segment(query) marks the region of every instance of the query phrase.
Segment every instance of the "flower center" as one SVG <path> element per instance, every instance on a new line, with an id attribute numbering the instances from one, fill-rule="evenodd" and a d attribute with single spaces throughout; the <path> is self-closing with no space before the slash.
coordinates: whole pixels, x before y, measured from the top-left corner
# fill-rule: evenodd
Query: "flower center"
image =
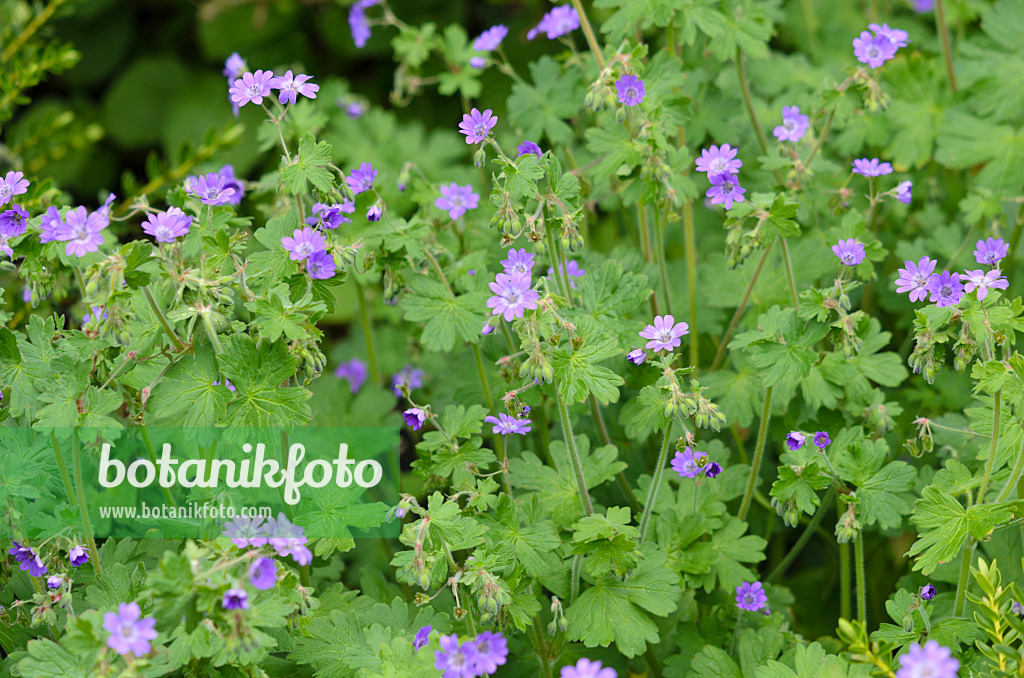
<path id="1" fill-rule="evenodd" d="M 953 295 L 953 288 L 949 285 L 943 285 L 940 289 L 940 296 L 947 297 Z"/>
<path id="2" fill-rule="evenodd" d="M 747 605 L 753 605 L 755 601 L 754 598 L 752 594 L 746 594 L 744 597 L 744 603 Z"/>
<path id="3" fill-rule="evenodd" d="M 515 292 L 510 292 L 507 297 L 507 303 L 510 305 L 516 305 L 519 301 L 519 295 Z"/>
<path id="4" fill-rule="evenodd" d="M 4 198 L 5 200 L 11 196 L 13 189 L 10 185 L 2 184 L 0 187 L 0 198 Z"/>
<path id="5" fill-rule="evenodd" d="M 867 54 L 869 58 L 877 58 L 881 53 L 879 48 L 875 46 L 870 46 L 867 50 Z"/>
<path id="6" fill-rule="evenodd" d="M 658 340 L 664 343 L 670 343 L 673 339 L 672 335 L 671 330 L 662 330 L 658 335 Z"/>
<path id="7" fill-rule="evenodd" d="M 250 97 L 254 98 L 260 96 L 260 88 L 257 84 L 253 84 L 248 87 L 247 91 Z"/>
<path id="8" fill-rule="evenodd" d="M 711 164 L 712 169 L 717 172 L 725 171 L 725 161 L 720 158 L 716 158 Z"/>
<path id="9" fill-rule="evenodd" d="M 638 95 L 638 90 L 635 88 L 631 87 L 626 90 L 627 98 L 633 99 L 631 98 L 636 98 Z"/>

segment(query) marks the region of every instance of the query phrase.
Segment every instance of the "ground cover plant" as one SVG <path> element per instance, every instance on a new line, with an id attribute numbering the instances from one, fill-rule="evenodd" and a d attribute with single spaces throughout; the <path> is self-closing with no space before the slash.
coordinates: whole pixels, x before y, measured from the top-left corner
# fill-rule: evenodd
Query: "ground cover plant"
<path id="1" fill-rule="evenodd" d="M 5 546 L 0 564 L 0 676 L 175 676 L 739 678 L 1024 676 L 1024 381 L 1021 235 L 1024 224 L 1024 5 L 1016 0 L 619 0 L 469 3 L 204 1 L 191 4 L 3 0 L 0 4 L 0 505 Z M 141 441 L 138 465 L 158 461 L 149 437 L 174 430 L 209 464 L 232 431 L 263 431 L 272 448 L 310 430 L 389 431 L 401 477 L 390 500 L 358 503 L 328 487 L 312 507 L 217 523 L 217 534 L 176 536 L 186 520 L 140 536 L 94 509 L 105 495 L 92 477 L 104 435 Z M 190 503 L 226 501 L 216 486 L 195 484 L 181 496 Z M 124 485 L 117 499 L 132 506 L 151 495 Z"/>

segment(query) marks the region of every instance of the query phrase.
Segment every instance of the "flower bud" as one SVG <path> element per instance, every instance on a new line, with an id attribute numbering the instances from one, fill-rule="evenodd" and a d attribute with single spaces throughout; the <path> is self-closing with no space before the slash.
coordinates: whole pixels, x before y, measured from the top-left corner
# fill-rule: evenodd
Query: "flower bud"
<path id="1" fill-rule="evenodd" d="M 485 165 L 486 161 L 486 153 L 485 149 L 482 145 L 474 154 L 474 165 L 479 168 L 481 168 Z"/>

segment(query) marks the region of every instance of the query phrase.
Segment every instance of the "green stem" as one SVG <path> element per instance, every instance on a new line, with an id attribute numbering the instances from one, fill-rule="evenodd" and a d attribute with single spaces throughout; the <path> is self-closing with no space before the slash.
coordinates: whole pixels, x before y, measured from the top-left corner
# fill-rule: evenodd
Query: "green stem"
<path id="1" fill-rule="evenodd" d="M 840 617 L 846 619 L 851 619 L 850 575 L 850 550 L 848 542 L 841 542 L 839 546 L 840 610 Z"/>
<path id="2" fill-rule="evenodd" d="M 937 28 L 941 42 L 947 77 L 951 91 L 956 94 L 958 88 L 955 75 L 949 29 L 946 19 L 944 5 L 944 0 L 935 0 L 935 16 Z"/>
<path id="3" fill-rule="evenodd" d="M 205 311 L 201 313 L 204 325 L 215 353 L 219 355 L 223 353 L 223 349 L 218 336 L 211 319 L 209 311 Z"/>
<path id="4" fill-rule="evenodd" d="M 558 285 L 561 289 L 563 295 L 571 307 L 572 304 L 567 269 L 563 266 L 559 266 L 553 230 L 548 226 L 545 235 L 547 242 L 546 248 L 548 253 L 549 263 L 554 273 Z"/>
<path id="5" fill-rule="evenodd" d="M 611 440 L 598 401 L 592 393 L 589 400 L 595 424 L 604 445 L 609 446 L 614 445 Z M 633 491 L 623 471 L 621 471 L 616 474 L 617 481 L 634 515 L 641 513 L 642 508 Z"/>
<path id="6" fill-rule="evenodd" d="M 572 563 L 571 572 L 570 606 L 577 598 L 579 593 L 580 581 L 580 572 L 582 560 L 582 556 L 578 553 L 574 558 Z"/>
<path id="7" fill-rule="evenodd" d="M 758 140 L 760 146 L 763 152 L 768 153 L 768 148 L 767 140 L 760 125 L 754 108 L 751 93 L 747 81 L 743 64 L 743 58 L 741 49 L 737 46 L 735 60 L 738 78 L 744 102 L 750 119 Z"/>
<path id="8" fill-rule="evenodd" d="M 80 513 L 86 540 L 91 554 L 90 560 L 97 578 L 103 575 L 99 556 L 91 526 L 82 477 L 80 453 L 80 446 L 77 429 L 72 429 L 72 448 L 74 477 Z"/>
<path id="9" fill-rule="evenodd" d="M 380 384 L 380 369 L 376 352 L 372 322 L 369 311 L 368 304 L 365 298 L 365 292 L 363 287 L 357 279 L 353 278 L 357 299 L 359 306 L 361 322 L 367 347 L 367 353 L 371 378 L 375 384 Z"/>
<path id="10" fill-rule="evenodd" d="M 576 480 L 577 487 L 584 512 L 587 517 L 593 514 L 593 506 L 589 494 L 578 451 L 569 418 L 569 413 L 560 390 L 556 388 L 556 396 L 559 408 L 563 434 L 564 439 Z"/>
<path id="11" fill-rule="evenodd" d="M 684 245 L 686 253 L 687 275 L 689 297 L 690 343 L 690 363 L 696 370 L 699 365 L 699 337 L 697 319 L 697 263 L 695 235 L 692 206 L 688 200 L 684 205 L 682 219 L 683 225 Z"/>
<path id="12" fill-rule="evenodd" d="M 51 431 L 50 435 L 54 450 L 55 457 L 57 462 L 68 499 L 70 505 L 75 502 L 75 493 L 72 486 L 72 482 L 64 459 L 62 451 L 54 431 Z"/>
<path id="13" fill-rule="evenodd" d="M 39 13 L 32 20 L 6 47 L 0 55 L 0 64 L 5 63 L 45 24 L 67 0 L 53 0 Z"/>
<path id="14" fill-rule="evenodd" d="M 834 117 L 836 108 L 834 106 L 830 112 L 823 127 L 821 132 L 818 136 L 814 145 L 808 157 L 803 164 L 805 169 L 809 168 L 812 161 L 820 149 L 829 130 Z"/>
<path id="15" fill-rule="evenodd" d="M 993 399 L 993 426 L 990 444 L 989 455 L 986 463 L 982 480 L 977 497 L 977 504 L 984 504 L 990 478 L 993 470 L 1000 430 L 1001 402 L 1001 390 L 994 394 Z"/>
<path id="16" fill-rule="evenodd" d="M 765 396 L 761 416 L 757 441 L 752 463 L 746 487 L 737 516 L 740 520 L 745 520 L 755 488 L 766 443 L 768 424 L 770 417 L 770 409 L 773 387 L 768 387 L 765 392 Z"/>
<path id="17" fill-rule="evenodd" d="M 655 678 L 663 678 L 663 669 L 661 663 L 656 654 L 652 645 L 648 644 L 644 657 L 650 670 L 650 674 Z"/>
<path id="18" fill-rule="evenodd" d="M 771 582 L 781 576 L 806 545 L 818 528 L 827 512 L 831 509 L 835 496 L 830 490 L 796 542 L 785 556 L 767 577 L 765 581 Z"/>
<path id="19" fill-rule="evenodd" d="M 148 428 L 144 425 L 140 425 L 139 428 L 142 439 L 148 455 L 152 464 L 157 467 L 157 458 L 156 453 L 148 432 Z M 177 507 L 177 505 L 169 488 L 161 484 L 161 488 L 168 505 Z M 209 463 L 207 467 L 209 470 Z"/>
<path id="20" fill-rule="evenodd" d="M 504 436 L 500 435 L 496 435 L 496 441 L 498 448 L 498 460 L 501 468 L 504 487 L 506 493 L 512 498 L 512 490 L 509 477 L 507 463 L 507 452 L 506 448 L 507 442 Z"/>
<path id="21" fill-rule="evenodd" d="M 148 286 L 143 288 L 144 294 L 151 308 L 157 317 L 161 325 L 164 332 L 172 342 L 177 350 L 181 351 L 185 350 L 185 345 L 176 335 L 159 307 Z"/>
<path id="22" fill-rule="evenodd" d="M 858 620 L 866 626 L 867 624 L 867 599 L 865 569 L 864 540 L 864 533 L 862 532 L 854 542 L 856 575 Z"/>
<path id="23" fill-rule="evenodd" d="M 972 555 L 976 543 L 972 536 L 966 536 L 961 555 L 961 562 L 954 606 L 953 616 L 958 617 L 962 617 L 964 613 L 966 602 L 966 598 L 969 585 L 969 577 L 971 566 Z"/>
<path id="24" fill-rule="evenodd" d="M 486 373 L 484 364 L 479 346 L 476 344 L 471 344 L 476 364 L 479 377 L 489 412 L 494 412 L 495 407 L 493 398 Z"/>
<path id="25" fill-rule="evenodd" d="M 766 246 L 751 278 L 748 284 L 726 331 L 719 345 L 711 365 L 709 371 L 713 372 L 719 367 L 725 354 L 725 350 L 734 331 L 745 310 L 755 284 L 759 276 L 774 242 L 773 240 Z"/>
<path id="26" fill-rule="evenodd" d="M 535 614 L 531 628 L 531 641 L 534 647 L 535 653 L 541 668 L 541 674 L 542 678 L 552 678 L 550 662 L 547 656 L 547 651 L 543 636 L 544 631 L 542 630 L 539 616 Z"/>
<path id="27" fill-rule="evenodd" d="M 655 244 L 663 293 L 665 310 L 668 314 L 673 315 L 673 306 L 671 296 L 671 288 L 668 275 L 664 244 L 665 221 L 660 213 L 659 214 L 655 230 Z M 697 340 L 694 336 L 693 341 Z"/>
<path id="28" fill-rule="evenodd" d="M 590 49 L 600 70 L 604 70 L 605 64 L 602 50 L 587 16 L 583 6 L 581 0 L 571 0 L 579 16 L 580 23 Z"/>
<path id="29" fill-rule="evenodd" d="M 1021 447 L 1018 453 L 1016 462 L 1006 483 L 994 502 L 997 504 L 1007 500 L 1014 489 L 1024 478 L 1021 477 L 1024 472 L 1024 439 L 1022 439 Z M 1024 499 L 1024 493 L 1018 493 L 1018 499 Z"/>
<path id="30" fill-rule="evenodd" d="M 785 238 L 780 238 L 782 249 L 782 255 L 785 267 L 791 299 L 794 307 L 799 308 L 799 303 L 796 290 L 793 270 L 787 242 Z"/>
<path id="31" fill-rule="evenodd" d="M 671 434 L 674 422 L 670 421 L 666 428 L 662 445 L 652 477 L 652 481 L 648 495 L 645 499 L 643 514 L 639 523 L 639 534 L 638 545 L 643 542 L 651 519 L 665 468 L 668 464 L 668 452 L 671 445 Z"/>

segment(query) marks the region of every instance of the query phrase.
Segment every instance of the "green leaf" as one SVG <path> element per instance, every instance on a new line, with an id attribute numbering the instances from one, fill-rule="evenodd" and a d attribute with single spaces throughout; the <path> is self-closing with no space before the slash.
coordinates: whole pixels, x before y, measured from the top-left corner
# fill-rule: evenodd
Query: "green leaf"
<path id="1" fill-rule="evenodd" d="M 577 327 L 578 335 L 582 336 L 582 343 L 576 351 L 571 348 L 559 348 L 554 351 L 551 361 L 555 376 L 566 400 L 580 402 L 584 402 L 592 393 L 602 405 L 617 401 L 619 394 L 618 388 L 625 381 L 610 369 L 597 364 L 621 353 L 617 341 L 597 329 L 596 322 L 583 317 Z"/>
<path id="2" fill-rule="evenodd" d="M 298 302 L 293 303 L 290 298 L 288 287 L 282 284 L 266 292 L 266 296 L 246 303 L 245 307 L 256 316 L 251 323 L 259 330 L 260 338 L 273 342 L 284 336 L 291 341 L 302 341 L 313 336 L 318 339 L 321 333 L 316 328 L 314 323 L 327 311 L 326 306 L 322 302 L 314 301 L 311 294 L 307 292 Z"/>
<path id="3" fill-rule="evenodd" d="M 567 639 L 581 641 L 587 647 L 606 647 L 615 641 L 618 651 L 629 658 L 642 654 L 650 643 L 655 644 L 659 642 L 658 628 L 648 613 L 658 616 L 666 616 L 675 610 L 681 591 L 678 576 L 667 567 L 667 555 L 648 547 L 639 565 L 624 582 L 612 576 L 605 577 L 583 592 L 565 612 L 568 623 Z"/>
<path id="4" fill-rule="evenodd" d="M 572 554 L 584 554 L 588 556 L 584 562 L 586 571 L 593 576 L 599 576 L 612 570 L 618 578 L 624 577 L 628 571 L 637 565 L 640 554 L 636 547 L 640 531 L 630 524 L 630 510 L 626 507 L 612 507 L 603 515 L 599 513 L 584 517 L 571 527 L 574 531 L 572 538 Z"/>
<path id="5" fill-rule="evenodd" d="M 425 349 L 432 351 L 451 351 L 457 341 L 475 343 L 479 340 L 481 328 L 486 316 L 486 292 L 472 292 L 454 297 L 444 285 L 426 276 L 417 276 L 409 280 L 409 292 L 402 303 L 406 321 L 426 322 L 420 339 Z"/>
<path id="6" fill-rule="evenodd" d="M 941 165 L 953 169 L 964 169 L 977 166 L 984 166 L 976 178 L 978 184 L 997 190 L 1012 190 L 1024 181 L 1024 133 L 1021 129 L 1005 125 L 993 125 L 991 121 L 978 118 L 960 108 L 951 108 L 945 113 L 935 158 Z"/>
<path id="7" fill-rule="evenodd" d="M 873 440 L 866 437 L 860 428 L 842 430 L 829 450 L 833 458 L 836 471 L 840 478 L 856 486 L 857 508 L 858 519 L 866 526 L 876 523 L 883 529 L 895 529 L 902 525 L 902 517 L 911 511 L 912 491 L 917 475 L 916 469 L 905 462 L 897 461 L 886 463 L 889 453 L 888 445 L 884 438 Z"/>
<path id="8" fill-rule="evenodd" d="M 317 142 L 312 132 L 306 132 L 301 139 L 297 155 L 292 159 L 292 163 L 281 170 L 281 180 L 292 195 L 300 195 L 307 192 L 307 182 L 323 192 L 330 192 L 333 188 L 331 171 L 326 167 L 332 162 L 332 147 L 325 142 Z"/>
<path id="9" fill-rule="evenodd" d="M 533 577 L 540 577 L 550 574 L 550 560 L 547 556 L 555 551 L 562 543 L 552 522 L 548 520 L 531 523 L 507 494 L 501 494 L 494 516 L 484 514 L 481 518 L 488 527 L 487 540 L 492 549 L 500 553 L 508 552 L 523 564 L 527 574 Z M 539 506 L 536 495 L 531 500 Z"/>
<path id="10" fill-rule="evenodd" d="M 209 345 L 199 345 L 191 356 L 185 355 L 179 358 L 152 391 L 149 407 L 154 417 L 182 417 L 182 427 L 189 429 L 214 426 L 224 419 L 227 403 L 233 398 L 231 393 L 224 385 L 213 385 L 217 381 L 221 381 L 213 351 Z"/>
<path id="11" fill-rule="evenodd" d="M 285 387 L 281 385 L 296 374 L 297 362 L 283 344 L 264 342 L 258 349 L 254 340 L 247 335 L 233 335 L 224 340 L 224 352 L 216 357 L 220 371 L 230 379 L 236 390 L 219 426 L 258 427 L 288 426 L 307 423 L 311 417 L 311 410 L 306 402 L 312 394 L 306 389 L 299 387 Z"/>
<path id="12" fill-rule="evenodd" d="M 522 137 L 539 141 L 545 135 L 552 145 L 567 142 L 571 135 L 571 128 L 565 121 L 578 113 L 581 107 L 583 95 L 579 69 L 570 69 L 564 75 L 560 65 L 548 55 L 528 64 L 533 86 L 520 82 L 514 84 L 507 105 L 510 121 L 522 131 Z"/>

